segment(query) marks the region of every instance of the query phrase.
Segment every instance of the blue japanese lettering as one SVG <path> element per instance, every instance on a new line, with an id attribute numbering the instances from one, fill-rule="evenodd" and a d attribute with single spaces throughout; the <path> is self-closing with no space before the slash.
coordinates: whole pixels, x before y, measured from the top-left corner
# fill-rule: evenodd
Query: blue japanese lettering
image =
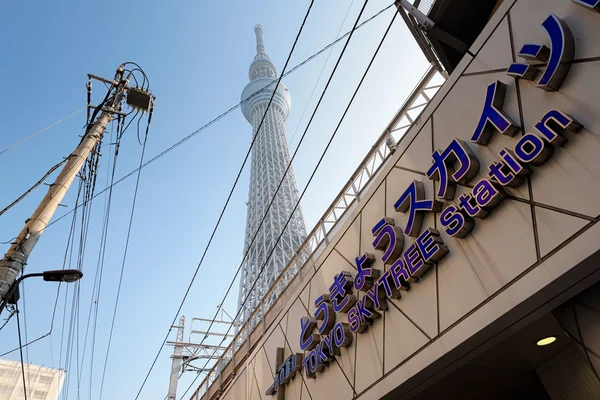
<path id="1" fill-rule="evenodd" d="M 574 3 L 581 6 L 591 10 L 593 11 L 600 12 L 600 0 L 570 0 Z"/>
<path id="2" fill-rule="evenodd" d="M 506 92 L 506 85 L 500 81 L 496 81 L 488 86 L 484 106 L 480 120 L 476 129 L 471 138 L 472 141 L 481 145 L 487 145 L 496 130 L 503 134 L 511 137 L 515 135 L 520 129 L 502 110 L 503 105 Z"/>
<path id="3" fill-rule="evenodd" d="M 394 225 L 394 221 L 392 219 L 390 224 L 385 224 L 377 229 L 377 236 L 373 244 L 375 249 L 384 251 L 382 258 L 383 264 L 391 264 L 400 256 L 404 246 L 404 236 L 401 228 Z M 376 225 L 377 228 L 381 222 Z M 385 217 L 382 221 L 386 221 Z"/>
<path id="4" fill-rule="evenodd" d="M 377 269 L 371 268 L 368 267 L 375 261 L 373 254 L 365 253 L 363 256 L 355 258 L 355 263 L 357 267 L 358 272 L 354 280 L 354 286 L 356 290 L 361 291 L 366 291 L 370 289 L 373 285 L 374 281 L 379 278 L 381 272 Z"/>
<path id="5" fill-rule="evenodd" d="M 315 318 L 302 317 L 300 323 L 301 321 L 300 349 L 305 350 L 310 350 L 314 349 L 320 340 L 320 335 L 313 333 L 315 327 L 316 327 L 317 322 Z"/>
<path id="6" fill-rule="evenodd" d="M 465 142 L 458 139 L 454 139 L 443 152 L 437 150 L 432 154 L 433 164 L 427 172 L 428 178 L 440 182 L 437 194 L 437 198 L 449 200 L 453 199 L 455 194 L 456 184 L 461 183 L 466 184 L 477 175 L 480 167 L 479 161 Z M 456 163 L 459 167 L 455 168 Z"/>
<path id="7" fill-rule="evenodd" d="M 395 204 L 394 207 L 396 211 L 406 213 L 408 210 L 408 220 L 405 231 L 409 236 L 416 237 L 420 234 L 423 220 L 424 212 L 437 212 L 441 210 L 442 203 L 436 200 L 424 200 L 425 194 L 423 182 L 419 181 L 413 181 Z"/>
<path id="8" fill-rule="evenodd" d="M 333 306 L 330 302 L 330 296 L 325 294 L 318 297 L 315 303 L 316 308 L 314 316 L 317 321 L 323 321 L 318 327 L 319 334 L 327 334 L 333 327 L 335 323 L 335 314 Z"/>
<path id="9" fill-rule="evenodd" d="M 546 46 L 534 44 L 525 44 L 518 55 L 525 59 L 543 62 L 547 62 L 546 68 L 539 80 L 537 86 L 542 89 L 548 91 L 555 91 L 559 89 L 564 81 L 570 69 L 574 54 L 574 41 L 572 33 L 569 27 L 559 18 L 556 15 L 552 14 L 541 24 L 549 37 L 550 45 L 549 50 Z M 528 80 L 533 80 L 537 74 L 537 68 L 529 64 L 515 63 L 510 66 L 506 74 Z M 580 2 L 575 1 L 579 4 L 594 10 L 598 3 L 586 1 Z"/>
<path id="10" fill-rule="evenodd" d="M 335 276 L 333 285 L 330 288 L 330 298 L 333 304 L 333 308 L 336 313 L 340 312 L 345 313 L 356 303 L 357 299 L 352 293 L 353 280 L 351 274 L 346 271 L 342 271 L 341 273 Z"/>

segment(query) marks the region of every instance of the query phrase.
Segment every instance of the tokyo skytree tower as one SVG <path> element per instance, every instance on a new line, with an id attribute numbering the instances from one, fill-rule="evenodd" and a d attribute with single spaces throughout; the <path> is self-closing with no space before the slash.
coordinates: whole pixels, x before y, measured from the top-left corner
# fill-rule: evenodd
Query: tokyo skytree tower
<path id="1" fill-rule="evenodd" d="M 242 112 L 253 128 L 253 136 L 259 134 L 252 150 L 250 183 L 246 225 L 244 250 L 248 254 L 241 271 L 238 304 L 238 310 L 242 307 L 243 302 L 247 300 L 240 313 L 240 322 L 244 322 L 249 316 L 306 238 L 305 226 L 300 208 L 298 207 L 283 234 L 260 276 L 259 274 L 284 227 L 299 197 L 293 169 L 290 168 L 268 212 L 267 209 L 290 161 L 290 153 L 284 125 L 291 108 L 291 98 L 288 89 L 280 82 L 259 132 L 259 127 L 276 86 L 277 70 L 266 54 L 262 33 L 262 26 L 256 25 L 254 29 L 256 36 L 256 47 L 257 53 L 249 69 L 250 83 L 244 88 L 241 99 L 252 98 L 242 104 Z M 280 292 L 297 271 L 289 271 L 276 290 Z M 258 230 L 258 235 L 251 246 L 252 239 Z M 253 96 L 257 92 L 270 84 L 268 88 Z M 261 226 L 261 221 L 267 211 L 267 215 Z M 266 299 L 269 304 L 273 299 Z M 256 280 L 256 285 L 251 289 Z"/>

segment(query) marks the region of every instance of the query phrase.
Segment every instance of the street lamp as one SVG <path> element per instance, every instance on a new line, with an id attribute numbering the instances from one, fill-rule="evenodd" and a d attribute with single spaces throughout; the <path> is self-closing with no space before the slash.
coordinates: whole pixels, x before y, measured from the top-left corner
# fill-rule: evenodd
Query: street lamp
<path id="1" fill-rule="evenodd" d="M 10 288 L 0 306 L 0 313 L 3 311 L 7 303 L 15 304 L 19 297 L 18 287 L 20 282 L 27 278 L 36 277 L 42 277 L 44 281 L 55 282 L 64 282 L 69 283 L 77 281 L 84 275 L 80 270 L 70 269 L 63 269 L 61 270 L 52 270 L 39 273 L 26 274 L 17 279 Z"/>
<path id="2" fill-rule="evenodd" d="M 58 270 L 44 271 L 41 275 L 45 281 L 58 282 L 72 283 L 82 278 L 83 274 L 80 270 L 70 269 Z M 29 276 L 38 276 L 41 274 L 30 274 Z M 28 277 L 28 275 L 23 276 Z"/>

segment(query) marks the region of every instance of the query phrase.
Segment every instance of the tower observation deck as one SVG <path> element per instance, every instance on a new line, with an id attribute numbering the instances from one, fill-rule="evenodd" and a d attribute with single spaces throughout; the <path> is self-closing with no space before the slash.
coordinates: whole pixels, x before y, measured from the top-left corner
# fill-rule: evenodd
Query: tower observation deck
<path id="1" fill-rule="evenodd" d="M 296 209 L 287 227 L 282 234 L 283 229 L 298 200 L 298 191 L 293 169 L 289 169 L 285 179 L 283 176 L 290 161 L 290 152 L 285 132 L 285 123 L 291 108 L 291 97 L 287 88 L 281 82 L 276 89 L 277 70 L 265 52 L 262 26 L 256 25 L 254 29 L 256 36 L 256 47 L 257 53 L 249 69 L 249 82 L 242 92 L 242 101 L 253 96 L 242 104 L 242 112 L 253 128 L 253 136 L 258 135 L 252 151 L 250 183 L 246 223 L 244 251 L 248 253 L 241 272 L 238 302 L 238 309 L 242 309 L 240 313 L 240 322 L 246 321 L 258 303 L 269 289 L 306 238 L 305 226 L 300 208 Z M 275 292 L 278 293 L 283 290 L 296 271 L 288 270 Z M 267 210 L 283 177 L 282 184 L 271 207 Z M 272 101 L 265 116 L 269 102 L 273 95 Z M 273 254 L 267 259 L 274 246 Z M 264 265 L 264 271 L 259 275 Z M 264 88 L 260 93 L 254 94 Z M 276 243 L 281 234 L 281 239 Z"/>

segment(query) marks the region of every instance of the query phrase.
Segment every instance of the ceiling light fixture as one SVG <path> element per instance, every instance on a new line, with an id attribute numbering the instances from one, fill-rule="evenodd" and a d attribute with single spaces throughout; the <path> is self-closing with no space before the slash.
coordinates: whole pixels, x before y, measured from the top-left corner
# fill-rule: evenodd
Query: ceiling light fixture
<path id="1" fill-rule="evenodd" d="M 551 336 L 539 340 L 537 343 L 538 346 L 545 346 L 550 344 L 556 341 L 556 337 L 552 336 Z"/>

